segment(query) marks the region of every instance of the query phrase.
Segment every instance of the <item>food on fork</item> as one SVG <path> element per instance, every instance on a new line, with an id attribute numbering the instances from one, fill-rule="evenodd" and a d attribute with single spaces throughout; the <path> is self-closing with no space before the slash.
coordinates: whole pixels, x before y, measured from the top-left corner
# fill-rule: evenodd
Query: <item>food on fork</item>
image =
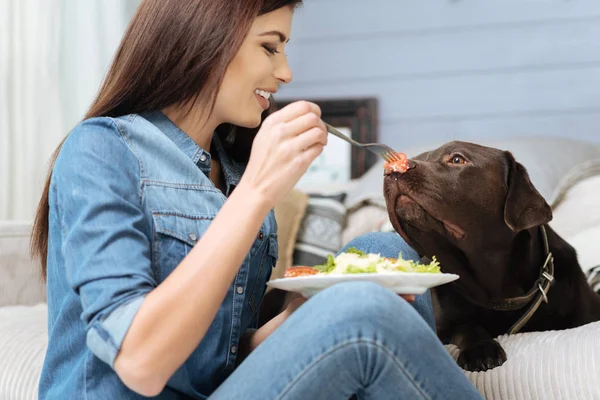
<path id="1" fill-rule="evenodd" d="M 394 172 L 405 173 L 409 168 L 409 164 L 407 156 L 403 153 L 396 153 L 397 159 L 384 162 L 384 172 L 387 174 Z"/>
<path id="2" fill-rule="evenodd" d="M 302 266 L 288 268 L 285 273 L 285 278 L 313 275 L 347 274 L 368 273 L 411 272 L 428 273 L 441 273 L 440 265 L 436 258 L 432 257 L 433 261 L 428 264 L 423 264 L 410 260 L 405 260 L 400 253 L 397 259 L 384 257 L 379 254 L 369 253 L 365 253 L 353 247 L 335 257 L 332 255 L 328 255 L 326 263 L 312 267 Z"/>

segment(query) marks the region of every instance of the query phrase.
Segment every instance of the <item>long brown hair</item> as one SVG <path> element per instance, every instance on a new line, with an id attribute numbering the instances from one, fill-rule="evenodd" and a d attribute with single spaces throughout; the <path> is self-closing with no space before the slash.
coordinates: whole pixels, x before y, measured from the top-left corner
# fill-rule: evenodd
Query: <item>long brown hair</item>
<path id="1" fill-rule="evenodd" d="M 286 6 L 297 7 L 302 4 L 301 0 L 143 0 L 137 9 L 122 39 L 111 66 L 96 97 L 83 119 L 104 116 L 113 117 L 162 109 L 175 104 L 192 104 L 200 98 L 207 102 L 212 113 L 218 91 L 229 64 L 238 51 L 256 17 Z M 42 279 L 46 278 L 49 225 L 49 205 L 48 198 L 52 169 L 62 146 L 62 142 L 52 156 L 44 190 L 38 205 L 31 236 L 31 251 L 33 258 L 40 260 Z M 238 131 L 234 141 L 227 148 L 228 153 L 240 162 L 247 162 L 254 137 L 259 129 L 244 129 L 235 127 Z M 231 127 L 219 127 L 217 134 L 229 133 Z M 273 106 L 263 114 L 263 119 L 274 110 Z"/>

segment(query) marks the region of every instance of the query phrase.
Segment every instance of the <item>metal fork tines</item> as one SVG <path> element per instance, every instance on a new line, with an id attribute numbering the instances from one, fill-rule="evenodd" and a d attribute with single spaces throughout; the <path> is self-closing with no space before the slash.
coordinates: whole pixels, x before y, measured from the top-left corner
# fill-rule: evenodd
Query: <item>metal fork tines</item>
<path id="1" fill-rule="evenodd" d="M 346 141 L 352 145 L 357 146 L 355 147 L 363 148 L 372 152 L 382 158 L 387 162 L 400 161 L 401 159 L 397 152 L 392 149 L 388 146 L 383 144 L 373 143 L 362 144 L 355 141 L 342 133 L 332 126 L 325 122 L 328 132 L 341 139 Z"/>

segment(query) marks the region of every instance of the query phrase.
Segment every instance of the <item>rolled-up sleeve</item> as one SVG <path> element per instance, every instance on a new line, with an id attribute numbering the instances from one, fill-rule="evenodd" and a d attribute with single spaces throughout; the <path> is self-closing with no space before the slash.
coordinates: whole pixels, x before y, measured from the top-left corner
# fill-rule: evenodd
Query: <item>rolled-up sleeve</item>
<path id="1" fill-rule="evenodd" d="M 65 141 L 53 170 L 52 183 L 60 216 L 62 236 L 62 250 L 68 283 L 80 298 L 83 311 L 81 317 L 86 329 L 88 347 L 99 358 L 112 367 L 125 336 L 146 295 L 156 287 L 151 264 L 151 226 L 142 208 L 141 172 L 143 167 L 127 139 L 126 131 L 113 119 L 101 118 L 89 120 L 78 126 Z"/>

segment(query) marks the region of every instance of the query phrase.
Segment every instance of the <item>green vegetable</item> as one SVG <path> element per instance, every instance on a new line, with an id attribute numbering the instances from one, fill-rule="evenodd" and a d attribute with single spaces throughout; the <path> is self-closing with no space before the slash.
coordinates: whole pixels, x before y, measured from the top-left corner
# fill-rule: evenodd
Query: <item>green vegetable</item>
<path id="1" fill-rule="evenodd" d="M 332 271 L 335 267 L 335 260 L 333 255 L 329 254 L 327 257 L 327 260 L 325 264 L 320 265 L 316 265 L 313 267 L 323 273 L 328 273 Z"/>
<path id="2" fill-rule="evenodd" d="M 362 273 L 377 273 L 376 264 L 370 264 L 370 265 L 366 267 L 362 267 L 353 265 L 348 265 L 347 269 L 346 269 L 345 273 L 351 274 Z"/>
<path id="3" fill-rule="evenodd" d="M 346 249 L 345 253 L 354 254 L 355 254 L 361 257 L 367 257 L 367 256 L 364 252 L 359 250 L 354 247 L 353 247 Z"/>
<path id="4" fill-rule="evenodd" d="M 314 266 L 319 272 L 325 274 L 334 273 L 350 274 L 369 273 L 386 272 L 384 271 L 431 273 L 441 273 L 440 265 L 435 256 L 432 257 L 432 262 L 428 264 L 423 264 L 410 260 L 404 260 L 401 252 L 396 260 L 381 257 L 379 254 L 367 254 L 353 247 L 347 250 L 343 255 L 341 253 L 339 259 L 330 253 L 327 257 L 327 261 L 323 264 Z M 362 260 L 370 258 L 367 263 Z"/>
<path id="5" fill-rule="evenodd" d="M 401 252 L 398 258 L 396 270 L 406 272 L 411 272 L 434 273 L 441 273 L 440 265 L 435 256 L 432 257 L 432 262 L 428 264 L 421 264 L 417 262 L 410 260 L 403 260 Z"/>

